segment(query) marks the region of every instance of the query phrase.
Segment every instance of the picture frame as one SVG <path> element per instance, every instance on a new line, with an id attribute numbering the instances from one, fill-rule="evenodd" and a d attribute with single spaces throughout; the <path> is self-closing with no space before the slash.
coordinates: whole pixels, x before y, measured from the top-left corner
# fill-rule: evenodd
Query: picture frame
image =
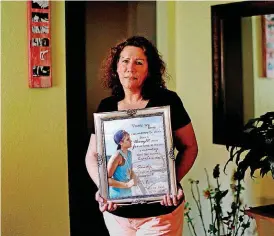
<path id="1" fill-rule="evenodd" d="M 170 106 L 157 107 L 110 112 L 94 113 L 95 130 L 99 180 L 99 190 L 102 197 L 119 205 L 151 203 L 160 202 L 165 194 L 177 195 L 177 189 L 175 167 L 175 160 L 171 125 L 170 120 Z M 118 186 L 116 181 L 124 186 Z"/>
<path id="2" fill-rule="evenodd" d="M 268 78 L 274 78 L 274 14 L 267 14 L 261 16 L 262 24 L 262 43 L 263 63 L 263 77 Z"/>

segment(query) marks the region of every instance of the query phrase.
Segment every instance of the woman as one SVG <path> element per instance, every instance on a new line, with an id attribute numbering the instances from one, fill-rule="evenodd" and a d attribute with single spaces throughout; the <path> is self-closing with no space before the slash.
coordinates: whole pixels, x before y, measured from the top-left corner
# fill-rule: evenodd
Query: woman
<path id="1" fill-rule="evenodd" d="M 131 109 L 141 109 L 151 107 L 166 106 L 170 106 L 171 114 L 171 123 L 173 134 L 173 138 L 175 147 L 178 151 L 175 162 L 176 172 L 176 178 L 178 185 L 178 192 L 176 196 L 165 195 L 160 203 L 135 205 L 119 207 L 115 204 L 102 198 L 97 191 L 96 196 L 96 200 L 101 203 L 99 207 L 103 214 L 105 222 L 111 236 L 114 235 L 124 236 L 129 235 L 178 235 L 182 236 L 183 222 L 184 195 L 180 182 L 191 168 L 196 158 L 198 150 L 194 132 L 189 115 L 186 111 L 180 98 L 175 92 L 171 91 L 166 88 L 164 79 L 165 71 L 165 65 L 160 56 L 157 49 L 150 41 L 143 37 L 133 36 L 113 47 L 106 61 L 103 79 L 105 87 L 111 89 L 113 95 L 102 100 L 98 107 L 97 112 L 107 112 Z M 95 135 L 92 133 L 86 157 L 86 166 L 90 176 L 97 186 L 99 185 L 96 154 L 96 144 Z"/>
<path id="2" fill-rule="evenodd" d="M 109 194 L 110 198 L 128 197 L 132 196 L 131 187 L 136 185 L 134 175 L 132 169 L 132 155 L 130 150 L 128 150 L 132 145 L 129 133 L 123 130 L 120 130 L 115 133 L 114 138 L 114 142 L 118 145 L 117 148 L 118 151 L 113 155 L 110 158 L 107 165 L 108 180 L 109 188 Z"/>

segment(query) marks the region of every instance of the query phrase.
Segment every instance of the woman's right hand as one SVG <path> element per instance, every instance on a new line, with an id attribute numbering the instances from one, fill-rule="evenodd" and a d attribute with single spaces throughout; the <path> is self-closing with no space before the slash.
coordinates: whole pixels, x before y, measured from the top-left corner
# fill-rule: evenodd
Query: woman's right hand
<path id="1" fill-rule="evenodd" d="M 99 208 L 101 212 L 108 211 L 112 211 L 116 210 L 117 206 L 118 205 L 112 202 L 108 201 L 101 196 L 99 192 L 99 189 L 96 193 L 95 198 L 96 200 L 99 204 Z"/>

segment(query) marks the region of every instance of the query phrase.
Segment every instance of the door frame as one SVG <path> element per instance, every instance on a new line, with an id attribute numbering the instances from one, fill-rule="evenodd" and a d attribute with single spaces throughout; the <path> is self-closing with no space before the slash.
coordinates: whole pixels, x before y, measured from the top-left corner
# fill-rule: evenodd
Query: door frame
<path id="1" fill-rule="evenodd" d="M 109 235 L 104 223 L 102 214 L 99 210 L 98 204 L 95 199 L 95 193 L 98 189 L 89 176 L 85 164 L 85 157 L 89 141 L 87 122 L 87 109 L 86 86 L 86 49 L 85 45 L 86 37 L 86 1 L 65 1 L 65 35 L 66 57 L 66 91 L 67 113 L 67 140 L 68 162 L 69 199 L 69 205 L 70 227 L 71 236 L 77 236 L 94 235 L 94 228 L 99 228 L 102 236 Z"/>

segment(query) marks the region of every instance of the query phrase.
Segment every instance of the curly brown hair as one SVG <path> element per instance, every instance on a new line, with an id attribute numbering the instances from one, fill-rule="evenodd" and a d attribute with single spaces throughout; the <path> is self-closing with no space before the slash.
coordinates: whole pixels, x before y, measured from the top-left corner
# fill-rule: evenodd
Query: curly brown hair
<path id="1" fill-rule="evenodd" d="M 142 48 L 147 58 L 148 64 L 148 76 L 146 79 L 142 88 L 141 94 L 144 99 L 150 99 L 154 92 L 161 88 L 166 88 L 164 77 L 167 77 L 166 72 L 166 67 L 165 63 L 162 58 L 157 49 L 149 40 L 142 36 L 133 36 L 117 44 L 116 46 L 112 47 L 110 51 L 103 64 L 102 69 L 103 74 L 102 77 L 103 86 L 106 88 L 111 89 L 113 95 L 120 99 L 124 99 L 124 91 L 119 79 L 117 72 L 117 64 L 119 60 L 120 54 L 126 46 L 133 46 L 137 47 Z"/>

